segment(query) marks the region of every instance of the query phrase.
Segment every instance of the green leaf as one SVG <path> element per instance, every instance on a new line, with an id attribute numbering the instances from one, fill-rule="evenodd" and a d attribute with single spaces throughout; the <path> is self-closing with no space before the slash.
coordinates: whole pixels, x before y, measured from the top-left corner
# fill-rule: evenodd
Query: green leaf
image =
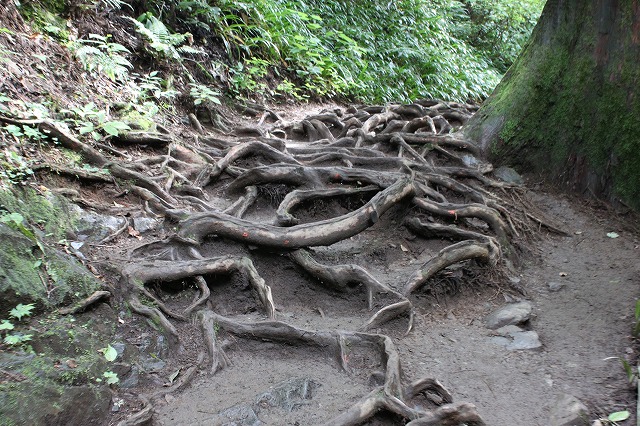
<path id="1" fill-rule="evenodd" d="M 17 345 L 24 342 L 31 340 L 32 335 L 12 334 L 5 336 L 4 341 L 5 343 L 11 345 Z"/>
<path id="2" fill-rule="evenodd" d="M 25 305 L 21 304 L 18 304 L 17 306 L 10 311 L 10 317 L 12 317 L 16 318 L 20 320 L 25 316 L 29 316 L 34 308 L 34 304 L 29 304 Z"/>
<path id="3" fill-rule="evenodd" d="M 630 412 L 626 410 L 622 411 L 616 412 L 610 414 L 607 419 L 612 422 L 616 422 L 623 421 L 629 418 L 630 416 Z"/>
<path id="4" fill-rule="evenodd" d="M 14 329 L 14 325 L 10 322 L 7 320 L 2 320 L 2 322 L 0 324 L 0 330 L 10 330 Z"/>
<path id="5" fill-rule="evenodd" d="M 108 121 L 103 124 L 102 127 L 107 134 L 114 136 L 118 136 L 119 132 L 123 130 L 130 130 L 130 127 L 125 123 L 117 121 Z"/>
<path id="6" fill-rule="evenodd" d="M 107 371 L 105 372 L 104 372 L 103 376 L 106 380 L 107 384 L 111 385 L 119 383 L 119 379 L 117 375 L 117 373 L 111 371 Z"/>
<path id="7" fill-rule="evenodd" d="M 11 134 L 17 137 L 21 136 L 23 135 L 22 128 L 18 126 L 11 124 L 6 126 L 5 125 L 4 129 Z"/>
<path id="8" fill-rule="evenodd" d="M 91 133 L 93 130 L 94 132 L 95 126 L 90 122 L 86 122 L 80 127 L 79 132 L 81 134 Z"/>
<path id="9" fill-rule="evenodd" d="M 110 345 L 107 346 L 107 347 L 100 350 L 103 354 L 105 358 L 108 362 L 113 362 L 117 357 L 117 351 Z"/>
<path id="10" fill-rule="evenodd" d="M 635 312 L 635 316 L 636 320 L 640 320 L 640 299 L 636 301 Z"/>
<path id="11" fill-rule="evenodd" d="M 614 239 L 619 237 L 619 234 L 618 234 L 614 232 L 610 232 L 606 234 L 607 236 L 608 237 Z"/>
<path id="12" fill-rule="evenodd" d="M 17 225 L 21 225 L 24 219 L 24 218 L 21 214 L 17 213 L 11 213 L 11 214 L 0 216 L 0 222 L 4 223 L 8 223 L 12 222 Z"/>

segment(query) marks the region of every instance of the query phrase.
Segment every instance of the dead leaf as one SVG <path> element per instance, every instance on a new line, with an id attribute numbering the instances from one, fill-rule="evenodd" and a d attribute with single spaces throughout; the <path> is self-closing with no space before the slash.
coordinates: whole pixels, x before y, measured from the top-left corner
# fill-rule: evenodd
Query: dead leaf
<path id="1" fill-rule="evenodd" d="M 170 383 L 172 384 L 174 381 L 178 376 L 181 370 L 181 368 L 180 368 L 177 370 L 168 377 Z"/>
<path id="2" fill-rule="evenodd" d="M 568 276 L 568 273 L 566 272 L 561 272 L 560 271 L 559 276 L 564 277 Z"/>
<path id="3" fill-rule="evenodd" d="M 401 243 L 400 248 L 403 252 L 407 252 L 410 250 L 404 246 Z"/>
<path id="4" fill-rule="evenodd" d="M 67 359 L 65 363 L 68 367 L 74 369 L 78 367 L 78 366 L 77 362 L 73 359 Z"/>
<path id="5" fill-rule="evenodd" d="M 140 232 L 134 229 L 133 227 L 129 226 L 128 228 L 128 232 L 129 236 L 131 236 L 141 240 L 143 238 L 140 236 Z"/>

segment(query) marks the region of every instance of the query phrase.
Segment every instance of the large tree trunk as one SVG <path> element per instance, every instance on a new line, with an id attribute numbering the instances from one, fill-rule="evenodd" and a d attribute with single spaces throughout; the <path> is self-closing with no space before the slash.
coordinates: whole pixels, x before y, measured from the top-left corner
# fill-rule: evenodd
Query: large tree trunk
<path id="1" fill-rule="evenodd" d="M 640 210 L 640 2 L 636 0 L 549 0 L 527 46 L 486 103 L 466 127 L 465 135 L 478 143 L 494 163 L 509 163 L 526 171 L 542 173 L 576 189 L 614 200 L 619 200 Z"/>

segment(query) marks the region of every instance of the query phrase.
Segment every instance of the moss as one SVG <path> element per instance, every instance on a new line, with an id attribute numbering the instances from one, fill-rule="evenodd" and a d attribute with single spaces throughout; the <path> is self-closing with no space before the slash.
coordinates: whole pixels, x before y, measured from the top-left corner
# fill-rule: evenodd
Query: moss
<path id="1" fill-rule="evenodd" d="M 120 119 L 128 124 L 131 128 L 135 130 L 150 131 L 156 131 L 156 123 L 150 119 L 146 116 L 133 109 L 131 109 L 125 113 L 120 116 Z"/>
<path id="2" fill-rule="evenodd" d="M 70 35 L 67 29 L 66 20 L 60 17 L 68 13 L 68 8 L 65 0 L 39 0 L 37 1 L 26 1 L 20 2 L 18 9 L 23 18 L 39 29 L 63 41 L 68 41 Z"/>
<path id="3" fill-rule="evenodd" d="M 563 2 L 550 1 L 529 45 L 476 117 L 468 124 L 467 135 L 488 147 L 493 161 L 515 165 L 526 171 L 546 173 L 561 178 L 565 183 L 589 188 L 595 193 L 608 197 L 619 197 L 640 210 L 640 146 L 640 123 L 637 119 L 640 113 L 640 101 L 637 95 L 640 79 L 640 46 L 631 42 L 631 32 L 624 23 L 631 21 L 631 6 L 620 4 L 618 12 L 602 17 L 592 9 L 593 3 L 574 1 Z M 486 128 L 500 122 L 497 130 L 487 133 Z M 606 32 L 597 25 L 608 25 Z"/>
<path id="4" fill-rule="evenodd" d="M 38 194 L 33 188 L 22 188 L 14 187 L 10 190 L 8 189 L 0 190 L 0 208 L 6 211 L 19 213 L 24 217 L 26 221 L 41 228 L 46 235 L 57 241 L 64 238 L 67 230 L 77 222 L 76 215 L 71 213 L 69 203 L 63 198 L 49 193 L 48 197 Z"/>
<path id="5" fill-rule="evenodd" d="M 10 309 L 19 303 L 35 303 L 39 309 L 49 309 L 62 304 L 68 304 L 74 299 L 84 298 L 99 288 L 100 284 L 88 271 L 73 258 L 52 248 L 45 248 L 44 263 L 39 265 L 41 258 L 36 244 L 25 236 L 3 224 L 0 224 L 0 243 L 5 248 L 0 254 L 0 313 Z"/>

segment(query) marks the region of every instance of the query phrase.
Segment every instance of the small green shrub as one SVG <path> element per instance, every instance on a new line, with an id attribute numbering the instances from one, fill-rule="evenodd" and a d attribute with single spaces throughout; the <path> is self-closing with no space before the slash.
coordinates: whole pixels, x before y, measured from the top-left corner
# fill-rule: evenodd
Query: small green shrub
<path id="1" fill-rule="evenodd" d="M 113 81 L 126 82 L 129 78 L 129 71 L 133 66 L 122 54 L 130 54 L 129 50 L 120 44 L 109 41 L 111 36 L 103 36 L 96 34 L 90 34 L 87 39 L 81 39 L 68 44 L 69 47 L 80 61 L 88 72 L 96 72 L 104 74 Z"/>

